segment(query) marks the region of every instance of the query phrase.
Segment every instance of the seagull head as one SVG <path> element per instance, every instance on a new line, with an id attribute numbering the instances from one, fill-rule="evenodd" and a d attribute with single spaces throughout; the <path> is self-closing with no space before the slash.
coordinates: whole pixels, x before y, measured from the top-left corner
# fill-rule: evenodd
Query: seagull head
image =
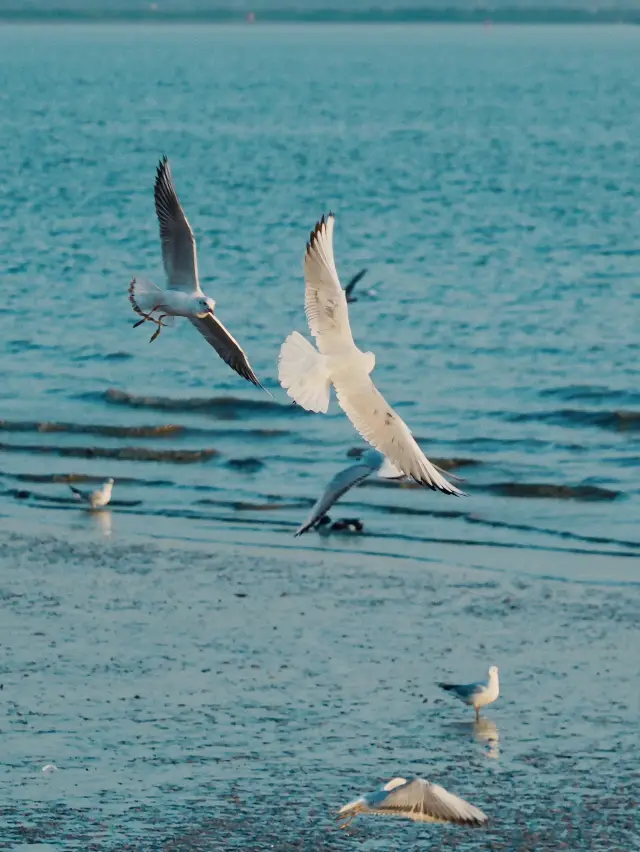
<path id="1" fill-rule="evenodd" d="M 498 676 L 499 671 L 497 666 L 491 666 L 488 671 L 489 677 L 494 677 Z"/>
<path id="2" fill-rule="evenodd" d="M 215 309 L 215 300 L 205 296 L 198 299 L 197 302 L 197 317 L 201 319 L 207 316 L 213 316 Z"/>

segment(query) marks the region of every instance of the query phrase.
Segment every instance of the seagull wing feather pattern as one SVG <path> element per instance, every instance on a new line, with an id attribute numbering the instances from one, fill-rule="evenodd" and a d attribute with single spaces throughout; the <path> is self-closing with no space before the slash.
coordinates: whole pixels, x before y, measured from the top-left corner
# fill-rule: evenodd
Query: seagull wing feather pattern
<path id="1" fill-rule="evenodd" d="M 384 800 L 377 808 L 381 812 L 396 812 L 409 816 L 414 820 L 421 821 L 478 825 L 487 822 L 487 817 L 483 812 L 456 795 L 449 792 L 439 785 L 431 783 L 421 778 L 416 778 L 390 791 Z"/>
<path id="2" fill-rule="evenodd" d="M 415 821 L 435 823 L 454 823 L 473 826 L 482 826 L 488 822 L 487 816 L 478 808 L 440 786 L 418 777 L 407 780 L 399 777 L 391 780 L 381 788 L 349 803 L 340 809 L 337 816 L 338 820 L 345 820 L 341 826 L 345 828 L 358 813 L 401 816 Z"/>
<path id="3" fill-rule="evenodd" d="M 76 497 L 87 502 L 89 502 L 91 496 L 91 492 L 84 490 L 76 488 L 75 486 L 69 485 L 70 489 Z"/>
<path id="4" fill-rule="evenodd" d="M 327 219 L 323 217 L 311 233 L 306 252 L 304 263 L 305 285 L 305 312 L 311 333 L 315 339 L 319 352 L 326 355 L 356 348 L 350 328 L 346 295 L 341 286 L 334 261 L 333 242 L 334 216 L 330 213 Z"/>
<path id="5" fill-rule="evenodd" d="M 318 413 L 326 413 L 329 407 L 330 397 L 331 378 L 324 359 L 307 339 L 295 331 L 290 334 L 282 345 L 278 361 L 278 369 L 279 381 L 290 397 L 306 410 Z"/>
<path id="6" fill-rule="evenodd" d="M 362 462 L 351 466 L 339 472 L 330 482 L 321 496 L 313 507 L 307 519 L 295 533 L 296 537 L 311 529 L 320 518 L 351 488 L 363 481 L 375 471 L 377 467 Z"/>
<path id="7" fill-rule="evenodd" d="M 196 242 L 191 228 L 178 198 L 171 174 L 168 159 L 164 156 L 157 168 L 156 180 L 154 190 L 155 207 L 160 229 L 160 234 L 164 267 L 170 288 L 192 292 L 200 292 L 198 276 Z"/>
<path id="8" fill-rule="evenodd" d="M 388 404 L 367 375 L 352 373 L 341 373 L 334 381 L 338 402 L 360 435 L 389 459 L 393 465 L 420 484 L 447 494 L 462 495 L 461 491 L 446 480 L 427 459 L 404 422 Z"/>
<path id="9" fill-rule="evenodd" d="M 190 321 L 216 351 L 221 358 L 238 374 L 258 387 L 262 387 L 250 364 L 246 354 L 235 338 L 231 335 L 223 324 L 213 314 L 200 318 L 190 318 Z"/>

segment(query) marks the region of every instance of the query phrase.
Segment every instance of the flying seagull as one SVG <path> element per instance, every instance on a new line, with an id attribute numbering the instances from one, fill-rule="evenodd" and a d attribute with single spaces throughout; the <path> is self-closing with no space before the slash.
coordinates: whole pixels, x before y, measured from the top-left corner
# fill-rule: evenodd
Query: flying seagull
<path id="1" fill-rule="evenodd" d="M 376 791 L 367 794 L 345 805 L 338 811 L 337 819 L 343 821 L 340 828 L 346 828 L 358 813 L 369 813 L 379 815 L 392 815 L 404 817 L 415 821 L 434 823 L 454 823 L 471 826 L 482 826 L 488 822 L 488 818 L 481 810 L 436 784 L 419 777 L 407 779 L 397 776 Z"/>
<path id="2" fill-rule="evenodd" d="M 310 411 L 326 413 L 329 407 L 331 384 L 335 388 L 338 402 L 356 429 L 365 440 L 387 457 L 398 470 L 422 485 L 447 494 L 463 495 L 461 491 L 450 483 L 425 456 L 405 423 L 388 404 L 372 382 L 370 375 L 375 365 L 375 355 L 371 352 L 363 352 L 356 346 L 350 329 L 346 296 L 340 284 L 334 261 L 333 245 L 334 215 L 330 213 L 325 221 L 324 215 L 311 233 L 304 261 L 305 283 L 305 311 L 311 333 L 316 340 L 317 349 L 297 331 L 292 332 L 282 345 L 279 357 L 279 381 L 296 403 Z"/>
<path id="3" fill-rule="evenodd" d="M 91 509 L 102 508 L 108 505 L 111 499 L 114 479 L 110 478 L 105 481 L 101 487 L 93 491 L 88 491 L 82 490 L 70 485 L 69 487 L 76 497 L 89 505 Z"/>
<path id="4" fill-rule="evenodd" d="M 404 474 L 393 467 L 387 460 L 383 454 L 373 449 L 369 449 L 364 453 L 359 461 L 338 473 L 329 483 L 324 492 L 314 505 L 307 519 L 296 531 L 295 536 L 299 536 L 316 526 L 323 519 L 330 508 L 350 489 L 361 482 L 375 472 L 381 477 L 390 479 L 399 478 L 404 478 Z M 352 521 L 353 526 L 357 528 L 357 523 Z M 334 529 L 341 528 L 334 525 Z"/>
<path id="5" fill-rule="evenodd" d="M 173 181 L 167 157 L 165 155 L 158 165 L 154 191 L 156 213 L 159 223 L 164 267 L 168 283 L 168 290 L 163 290 L 151 282 L 139 277 L 132 279 L 129 288 L 129 299 L 135 312 L 143 318 L 134 324 L 134 328 L 148 321 L 157 325 L 150 342 L 158 337 L 166 319 L 175 316 L 186 317 L 205 338 L 223 360 L 237 373 L 258 387 L 262 387 L 240 345 L 214 314 L 216 303 L 201 290 L 199 282 L 196 243 L 192 230 L 180 204 Z"/>
<path id="6" fill-rule="evenodd" d="M 353 295 L 353 292 L 357 283 L 363 278 L 367 271 L 367 268 L 361 270 L 353 276 L 344 289 L 347 303 L 352 303 L 357 301 L 359 299 Z"/>
<path id="7" fill-rule="evenodd" d="M 438 686 L 444 690 L 452 693 L 460 700 L 466 704 L 474 707 L 477 721 L 480 717 L 479 712 L 481 708 L 497 700 L 499 696 L 499 671 L 497 666 L 491 666 L 488 671 L 488 680 L 480 682 L 460 685 L 440 682 Z"/>

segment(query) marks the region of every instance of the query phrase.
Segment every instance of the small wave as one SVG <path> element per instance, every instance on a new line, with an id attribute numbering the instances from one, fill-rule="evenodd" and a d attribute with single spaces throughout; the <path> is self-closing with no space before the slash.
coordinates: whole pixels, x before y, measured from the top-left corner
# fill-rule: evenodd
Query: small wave
<path id="1" fill-rule="evenodd" d="M 430 456 L 430 461 L 445 470 L 454 470 L 457 468 L 469 466 L 478 466 L 484 463 L 477 459 L 461 457 L 434 457 Z M 367 449 L 362 447 L 352 447 L 347 452 L 347 457 L 352 458 L 360 458 Z M 428 440 L 417 439 L 419 443 L 428 443 Z"/>
<path id="2" fill-rule="evenodd" d="M 528 452 L 538 452 L 545 451 L 551 448 L 555 450 L 563 450 L 569 452 L 585 452 L 584 444 L 570 443 L 561 443 L 555 440 L 546 440 L 529 436 L 520 438 L 476 436 L 450 441 L 450 443 L 463 446 L 466 450 L 470 449 L 491 452 L 497 451 L 501 452 L 508 448 L 522 449 Z M 501 417 L 508 417 L 508 414 L 500 413 Z"/>
<path id="3" fill-rule="evenodd" d="M 462 457 L 431 457 L 430 460 L 441 468 L 446 471 L 450 470 L 454 470 L 458 468 L 472 466 L 478 466 L 485 463 L 477 459 Z"/>
<path id="4" fill-rule="evenodd" d="M 21 445 L 0 443 L 0 451 L 55 455 L 64 457 L 110 459 L 128 461 L 159 462 L 181 464 L 195 463 L 208 460 L 218 455 L 218 451 L 214 449 L 192 450 L 155 450 L 139 447 L 107 448 L 97 447 L 63 447 L 48 445 Z"/>
<path id="5" fill-rule="evenodd" d="M 176 424 L 171 424 L 152 426 L 131 427 L 90 424 L 63 423 L 44 421 L 16 421 L 0 420 L 0 431 L 9 432 L 65 433 L 72 434 L 90 434 L 108 437 L 172 437 L 185 432 L 186 428 Z"/>
<path id="6" fill-rule="evenodd" d="M 45 421 L 18 421 L 0 420 L 0 432 L 5 432 L 87 434 L 116 438 L 162 438 L 179 436 L 237 437 L 240 433 L 244 439 L 274 438 L 291 435 L 290 431 L 286 429 L 246 428 L 223 428 L 202 429 L 173 424 L 147 425 L 131 427 L 102 424 L 88 424 Z"/>
<path id="7" fill-rule="evenodd" d="M 540 396 L 546 398 L 555 398 L 567 401 L 604 401 L 636 404 L 640 403 L 640 394 L 624 390 L 617 390 L 597 385 L 571 385 L 563 387 L 549 388 L 541 391 Z"/>
<path id="8" fill-rule="evenodd" d="M 570 486 L 566 485 L 557 485 L 549 483 L 528 483 L 504 482 L 481 485 L 480 490 L 486 491 L 502 496 L 521 498 L 553 499 L 587 501 L 609 501 L 620 497 L 620 492 L 591 485 Z"/>
<path id="9" fill-rule="evenodd" d="M 554 411 L 538 412 L 507 413 L 504 418 L 512 422 L 541 422 L 556 425 L 575 427 L 590 426 L 620 432 L 631 432 L 640 431 L 640 412 L 627 410 L 593 411 L 574 409 L 562 409 Z"/>
<path id="10" fill-rule="evenodd" d="M 93 483 L 100 484 L 104 481 L 104 477 L 81 474 L 46 474 L 12 473 L 0 471 L 0 477 L 16 481 L 35 484 L 58 483 L 68 484 L 73 483 L 88 484 Z M 141 485 L 146 487 L 163 488 L 172 487 L 176 484 L 170 480 L 151 480 L 134 477 L 126 477 L 118 476 L 118 484 L 125 484 Z"/>
<path id="11" fill-rule="evenodd" d="M 74 358 L 74 362 L 88 362 L 97 361 L 101 362 L 106 361 L 118 362 L 130 360 L 135 356 L 127 352 L 119 351 L 105 354 L 99 352 L 95 353 L 79 355 Z"/>
<path id="12" fill-rule="evenodd" d="M 240 471 L 244 473 L 254 473 L 259 471 L 264 468 L 264 462 L 257 458 L 253 457 L 241 458 L 236 459 L 234 458 L 227 461 L 226 466 L 232 469 Z"/>
<path id="13" fill-rule="evenodd" d="M 257 400 L 238 398 L 232 396 L 180 398 L 134 395 L 114 388 L 110 388 L 99 396 L 105 401 L 111 404 L 123 405 L 135 408 L 146 408 L 163 411 L 182 411 L 187 412 L 200 411 L 209 413 L 222 420 L 237 420 L 244 414 L 269 413 L 279 412 L 285 409 L 289 412 L 297 410 L 295 406 L 265 399 Z"/>
<path id="14" fill-rule="evenodd" d="M 72 496 L 66 497 L 53 496 L 23 489 L 7 489 L 3 494 L 13 497 L 19 500 L 32 499 L 61 506 L 66 506 L 81 507 L 83 504 Z M 132 508 L 142 506 L 143 500 L 132 500 L 112 499 L 109 504 L 109 509 L 116 508 Z"/>
<path id="15" fill-rule="evenodd" d="M 202 498 L 194 501 L 193 505 L 214 506 L 228 508 L 238 511 L 270 511 L 286 509 L 292 509 L 297 510 L 304 506 L 310 505 L 312 501 L 302 501 L 297 502 L 280 500 L 276 498 L 263 502 L 258 502 L 230 500 L 217 500 L 210 498 Z"/>
<path id="16" fill-rule="evenodd" d="M 425 487 L 420 484 L 411 480 L 399 481 L 377 478 L 370 478 L 361 483 L 359 487 L 386 489 L 402 488 L 403 489 L 422 489 Z"/>

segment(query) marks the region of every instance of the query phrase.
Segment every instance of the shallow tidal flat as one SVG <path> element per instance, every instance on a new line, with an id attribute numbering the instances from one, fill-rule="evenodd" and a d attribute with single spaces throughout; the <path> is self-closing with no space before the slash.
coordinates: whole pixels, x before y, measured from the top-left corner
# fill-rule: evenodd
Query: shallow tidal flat
<path id="1" fill-rule="evenodd" d="M 582 849 L 627 852 L 638 842 L 634 790 L 638 697 L 635 651 L 640 595 L 637 584 L 612 586 L 534 580 L 398 559 L 390 572 L 386 560 L 343 554 L 318 555 L 222 546 L 209 553 L 195 546 L 120 544 L 7 534 L 0 549 L 3 626 L 3 686 L 2 848 L 21 849 L 35 843 L 75 849 L 345 849 L 364 842 L 368 849 L 427 843 L 434 849 Z M 383 777 L 412 772 L 426 775 L 481 806 L 492 819 L 486 831 L 410 825 L 396 820 L 362 819 L 343 834 L 332 830 L 332 810 Z M 475 726 L 472 712 L 439 691 L 434 681 L 480 670 L 494 660 L 500 663 L 503 694 Z M 51 761 L 59 771 L 44 777 L 40 768 Z"/>

